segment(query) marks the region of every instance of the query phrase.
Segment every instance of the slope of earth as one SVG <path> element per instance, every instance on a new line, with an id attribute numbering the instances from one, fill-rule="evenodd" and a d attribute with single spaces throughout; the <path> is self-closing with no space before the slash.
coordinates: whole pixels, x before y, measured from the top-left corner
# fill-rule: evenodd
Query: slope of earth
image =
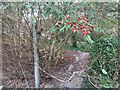
<path id="1" fill-rule="evenodd" d="M 53 79 L 54 80 L 52 80 L 43 86 L 46 88 L 83 88 L 85 84 L 85 82 L 84 84 L 86 78 L 83 76 L 85 76 L 84 72 L 86 71 L 87 62 L 88 64 L 89 53 L 85 52 L 77 51 L 66 50 L 64 53 L 64 58 L 68 58 L 63 61 L 62 62 L 62 58 L 60 62 L 62 63 L 60 64 L 60 63 L 56 66 L 60 67 L 59 65 L 62 65 L 62 68 L 58 69 L 57 70 L 57 71 L 52 72 L 53 77 L 54 75 Z M 64 64 L 65 60 L 69 61 L 64 67 Z M 72 63 L 71 61 L 72 59 Z"/>
<path id="2" fill-rule="evenodd" d="M 44 78 L 41 74 L 41 87 L 45 87 L 45 88 L 50 86 L 51 88 L 58 87 L 78 88 L 76 87 L 80 88 L 84 86 L 84 78 L 80 77 L 83 75 L 83 71 L 84 72 L 88 62 L 89 53 L 85 52 L 77 51 L 65 50 L 62 55 L 60 60 L 59 60 L 57 65 L 56 65 L 55 69 L 51 70 L 51 73 L 53 74 L 47 75 L 46 76 L 46 72 Z M 35 83 L 34 82 L 34 64 L 32 56 L 30 57 L 25 54 L 28 53 L 24 51 L 22 52 L 24 56 L 20 59 L 16 58 L 13 57 L 14 53 L 12 54 L 9 50 L 7 45 L 4 45 L 4 47 L 2 51 L 2 64 L 3 78 L 2 83 L 4 87 L 11 88 L 27 88 L 25 87 L 33 88 Z M 51 78 L 47 78 L 48 75 Z"/>

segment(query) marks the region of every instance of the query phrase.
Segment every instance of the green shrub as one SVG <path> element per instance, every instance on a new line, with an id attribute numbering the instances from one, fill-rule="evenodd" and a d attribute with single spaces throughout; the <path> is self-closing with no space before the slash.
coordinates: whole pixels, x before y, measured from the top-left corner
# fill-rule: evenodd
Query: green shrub
<path id="1" fill-rule="evenodd" d="M 88 67 L 89 67 L 88 71 L 88 75 L 90 75 L 90 76 L 92 80 L 91 80 L 95 85 L 96 86 L 103 88 L 114 88 L 118 87 L 118 79 L 116 78 L 120 77 L 118 75 L 118 40 L 114 38 L 101 38 L 103 37 L 100 38 L 95 41 L 94 42 L 93 46 L 91 48 L 90 53 L 91 57 L 90 59 L 90 63 Z"/>

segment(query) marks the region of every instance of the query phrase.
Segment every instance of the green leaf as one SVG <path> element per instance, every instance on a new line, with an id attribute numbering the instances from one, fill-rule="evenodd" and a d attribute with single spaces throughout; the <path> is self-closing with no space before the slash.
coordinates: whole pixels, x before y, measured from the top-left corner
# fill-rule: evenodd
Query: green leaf
<path id="1" fill-rule="evenodd" d="M 61 28 L 60 31 L 60 32 L 64 32 L 64 31 L 66 27 L 67 26 L 65 26 Z"/>
<path id="2" fill-rule="evenodd" d="M 80 19 L 79 24 L 82 24 L 83 22 L 83 20 L 81 20 Z"/>
<path id="3" fill-rule="evenodd" d="M 54 26 L 53 25 L 50 29 L 50 31 L 51 33 L 57 30 L 58 29 Z"/>
<path id="4" fill-rule="evenodd" d="M 102 69 L 102 73 L 105 74 L 107 74 L 107 71 L 104 69 Z"/>
<path id="5" fill-rule="evenodd" d="M 8 3 L 6 2 L 1 2 L 3 3 L 1 4 L 6 6 Z"/>
<path id="6" fill-rule="evenodd" d="M 95 43 L 94 42 L 91 38 L 90 35 L 85 35 L 85 39 L 91 44 Z"/>
<path id="7" fill-rule="evenodd" d="M 44 8 L 43 4 L 41 7 L 40 5 L 40 9 L 44 9 Z"/>
<path id="8" fill-rule="evenodd" d="M 31 8 L 32 5 L 31 4 L 27 4 L 26 7 L 27 8 Z"/>
<path id="9" fill-rule="evenodd" d="M 33 22 L 32 22 L 34 26 L 37 22 L 37 18 L 34 18 Z"/>

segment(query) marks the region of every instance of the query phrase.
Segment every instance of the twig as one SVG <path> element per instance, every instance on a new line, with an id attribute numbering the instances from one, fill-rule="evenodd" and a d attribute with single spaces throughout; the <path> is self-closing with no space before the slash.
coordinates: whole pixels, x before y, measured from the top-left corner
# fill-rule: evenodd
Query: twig
<path id="1" fill-rule="evenodd" d="M 83 68 L 81 71 L 77 71 L 73 72 L 71 76 L 67 79 L 66 80 L 62 80 L 53 75 L 49 73 L 44 70 L 39 66 L 39 69 L 48 75 L 57 80 L 61 82 L 67 82 L 71 80 L 74 76 L 76 74 L 81 73 L 85 70 Z"/>
<path id="2" fill-rule="evenodd" d="M 19 61 L 18 62 L 20 67 L 23 75 L 25 79 L 25 81 L 27 85 L 28 89 L 29 87 L 29 85 L 27 79 L 26 81 L 26 76 L 22 67 Z"/>
<path id="3" fill-rule="evenodd" d="M 90 78 L 94 79 L 86 73 L 84 72 L 87 76 L 90 83 L 96 88 L 101 88 L 99 87 L 93 83 L 90 79 Z"/>
<path id="4" fill-rule="evenodd" d="M 69 38 L 68 38 L 72 33 L 68 34 L 65 38 L 61 40 L 61 42 L 57 46 L 55 50 L 55 52 L 62 46 L 63 43 L 66 43 L 66 42 Z M 64 42 L 65 41 L 65 42 Z"/>

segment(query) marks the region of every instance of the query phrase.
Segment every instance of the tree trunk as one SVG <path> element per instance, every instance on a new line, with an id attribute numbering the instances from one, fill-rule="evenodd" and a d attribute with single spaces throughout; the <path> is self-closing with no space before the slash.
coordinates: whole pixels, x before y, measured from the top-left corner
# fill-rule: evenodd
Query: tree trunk
<path id="1" fill-rule="evenodd" d="M 2 86 L 2 79 L 3 81 L 2 76 L 2 22 L 0 22 L 0 88 L 1 86 L 0 90 L 2 88 L 1 84 Z M 0 16 L 0 21 L 2 21 L 2 16 Z"/>
<path id="2" fill-rule="evenodd" d="M 34 53 L 34 66 L 35 80 L 35 88 L 39 88 L 40 84 L 40 80 L 39 67 L 39 59 L 37 47 L 37 34 L 35 28 L 35 24 L 33 27 L 33 39 Z"/>

